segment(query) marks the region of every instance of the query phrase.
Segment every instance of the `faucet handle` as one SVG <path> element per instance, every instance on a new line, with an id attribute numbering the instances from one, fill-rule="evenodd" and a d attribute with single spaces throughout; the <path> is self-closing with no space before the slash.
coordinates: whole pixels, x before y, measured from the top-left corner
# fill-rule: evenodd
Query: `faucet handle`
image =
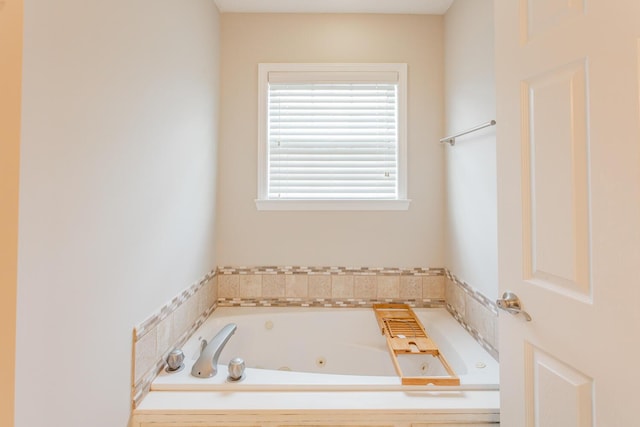
<path id="1" fill-rule="evenodd" d="M 167 372 L 176 372 L 185 367 L 183 363 L 185 356 L 181 349 L 173 349 L 167 357 L 167 369 L 166 367 Z"/>
<path id="2" fill-rule="evenodd" d="M 238 357 L 235 357 L 229 362 L 228 367 L 228 376 L 227 380 L 233 382 L 239 381 L 243 378 L 245 369 L 245 363 L 243 359 Z"/>

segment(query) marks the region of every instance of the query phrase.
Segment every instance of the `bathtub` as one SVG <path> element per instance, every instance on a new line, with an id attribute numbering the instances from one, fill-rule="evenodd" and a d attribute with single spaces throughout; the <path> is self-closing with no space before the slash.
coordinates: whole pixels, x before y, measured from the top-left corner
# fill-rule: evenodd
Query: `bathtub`
<path id="1" fill-rule="evenodd" d="M 371 309 L 319 308 L 222 307 L 215 310 L 184 346 L 185 368 L 177 373 L 162 372 L 151 385 L 151 390 L 285 390 L 299 389 L 322 390 L 380 390 L 421 389 L 498 390 L 498 363 L 443 309 L 414 309 L 428 333 L 436 343 L 460 379 L 460 386 L 403 386 L 395 371 L 386 343 Z M 199 355 L 201 339 L 210 340 L 227 323 L 235 323 L 238 327 L 220 355 L 217 375 L 207 380 L 190 376 L 191 367 Z M 407 355 L 402 363 L 403 372 L 410 376 L 447 376 L 446 372 L 437 359 L 429 355 Z M 244 378 L 238 382 L 227 382 L 227 367 L 229 360 L 235 357 L 243 358 L 247 367 Z"/>
<path id="2" fill-rule="evenodd" d="M 307 308 L 223 307 L 215 310 L 184 345 L 185 365 L 179 372 L 169 373 L 163 371 L 153 382 L 149 393 L 134 412 L 134 426 L 144 426 L 153 422 L 182 423 L 211 426 L 236 425 L 307 425 L 407 426 L 446 423 L 462 423 L 466 426 L 495 426 L 499 418 L 499 392 L 498 363 L 442 308 L 413 309 L 460 379 L 460 386 L 402 385 L 394 369 L 392 360 L 371 308 Z M 227 323 L 236 323 L 237 329 L 220 355 L 217 375 L 206 379 L 190 376 L 191 367 L 199 356 L 201 339 L 210 340 Z M 411 355 L 401 362 L 404 375 L 433 377 L 447 374 L 437 359 L 429 355 Z M 230 382 L 227 378 L 227 363 L 234 357 L 242 357 L 247 367 L 242 381 Z M 264 423 L 256 423 L 256 416 Z"/>

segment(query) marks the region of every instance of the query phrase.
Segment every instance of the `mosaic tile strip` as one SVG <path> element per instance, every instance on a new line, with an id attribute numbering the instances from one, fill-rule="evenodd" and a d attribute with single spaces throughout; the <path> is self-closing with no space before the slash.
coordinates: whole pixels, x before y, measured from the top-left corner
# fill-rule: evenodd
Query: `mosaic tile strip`
<path id="1" fill-rule="evenodd" d="M 172 299 L 134 328 L 132 351 L 133 355 L 132 374 L 132 406 L 135 407 L 147 393 L 153 380 L 165 365 L 166 357 L 171 350 L 181 345 L 202 323 L 215 308 L 217 293 L 216 270 L 211 270 L 193 284 Z"/>
<path id="2" fill-rule="evenodd" d="M 316 274 L 333 275 L 396 275 L 419 276 L 439 276 L 444 275 L 445 270 L 441 268 L 415 268 L 363 267 L 330 267 L 322 266 L 318 267 L 300 266 L 254 266 L 250 267 L 240 266 L 225 266 L 218 268 L 218 275 L 230 275 L 235 274 L 244 275 L 267 274 L 301 274 L 312 275 Z"/>
<path id="3" fill-rule="evenodd" d="M 399 303 L 406 304 L 415 308 L 438 308 L 445 307 L 445 303 L 444 299 L 427 299 L 415 300 L 411 299 L 407 300 L 401 299 L 357 299 L 353 298 L 341 299 L 334 299 L 316 298 L 312 299 L 290 298 L 264 298 L 254 299 L 232 298 L 218 298 L 217 307 L 316 307 L 336 308 L 340 307 L 345 308 L 371 308 L 374 304 L 387 303 Z"/>
<path id="4" fill-rule="evenodd" d="M 165 368 L 166 364 L 165 360 L 169 353 L 174 348 L 181 348 L 191 336 L 202 324 L 215 309 L 217 305 L 213 305 L 204 312 L 189 329 L 182 334 L 177 342 L 167 350 L 163 356 L 158 360 L 153 368 L 139 381 L 132 387 L 132 406 L 135 409 L 149 391 L 152 383 L 160 372 Z"/>
<path id="5" fill-rule="evenodd" d="M 138 341 L 149 331 L 155 327 L 170 314 L 183 304 L 186 301 L 194 295 L 209 281 L 216 276 L 216 270 L 211 270 L 195 283 L 183 291 L 134 328 L 134 340 Z"/>
<path id="6" fill-rule="evenodd" d="M 445 270 L 445 274 L 447 278 L 453 282 L 465 291 L 469 295 L 477 301 L 482 305 L 491 311 L 497 316 L 498 314 L 498 308 L 495 302 L 487 297 L 477 290 L 475 289 L 465 282 L 460 280 L 448 270 Z"/>
<path id="7" fill-rule="evenodd" d="M 495 360 L 499 361 L 499 355 L 498 350 L 494 348 L 491 344 L 487 342 L 483 336 L 474 328 L 468 324 L 463 316 L 450 304 L 446 304 L 446 308 L 449 312 L 468 333 L 490 354 Z"/>
<path id="8" fill-rule="evenodd" d="M 497 348 L 498 339 L 497 334 L 498 309 L 496 304 L 476 289 L 458 278 L 447 269 L 445 273 L 447 278 L 445 293 L 446 305 L 447 309 L 452 315 L 470 334 L 479 343 L 497 360 L 499 356 Z"/>

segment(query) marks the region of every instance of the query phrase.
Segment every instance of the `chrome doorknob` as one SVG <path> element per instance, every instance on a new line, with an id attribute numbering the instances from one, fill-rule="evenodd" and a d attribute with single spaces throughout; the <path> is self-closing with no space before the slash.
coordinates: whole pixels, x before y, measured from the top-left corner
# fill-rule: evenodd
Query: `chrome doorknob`
<path id="1" fill-rule="evenodd" d="M 521 302 L 517 295 L 507 290 L 503 295 L 501 299 L 496 300 L 497 307 L 501 309 L 508 312 L 513 315 L 521 314 L 525 317 L 526 321 L 531 321 L 532 319 L 530 315 L 526 311 L 522 310 Z"/>

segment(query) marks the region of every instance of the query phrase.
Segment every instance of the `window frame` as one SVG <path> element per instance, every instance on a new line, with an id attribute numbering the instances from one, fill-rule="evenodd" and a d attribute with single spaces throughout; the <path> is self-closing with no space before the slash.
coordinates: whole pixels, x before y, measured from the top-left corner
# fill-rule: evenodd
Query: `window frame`
<path id="1" fill-rule="evenodd" d="M 405 210 L 409 208 L 410 201 L 407 197 L 407 63 L 334 63 L 328 64 L 302 63 L 259 63 L 258 68 L 258 191 L 256 202 L 257 210 Z M 397 149 L 397 199 L 273 199 L 268 197 L 268 108 L 269 76 L 270 72 L 299 74 L 304 73 L 352 73 L 356 76 L 371 75 L 388 72 L 397 73 L 397 110 L 398 117 L 397 130 L 398 134 Z"/>

